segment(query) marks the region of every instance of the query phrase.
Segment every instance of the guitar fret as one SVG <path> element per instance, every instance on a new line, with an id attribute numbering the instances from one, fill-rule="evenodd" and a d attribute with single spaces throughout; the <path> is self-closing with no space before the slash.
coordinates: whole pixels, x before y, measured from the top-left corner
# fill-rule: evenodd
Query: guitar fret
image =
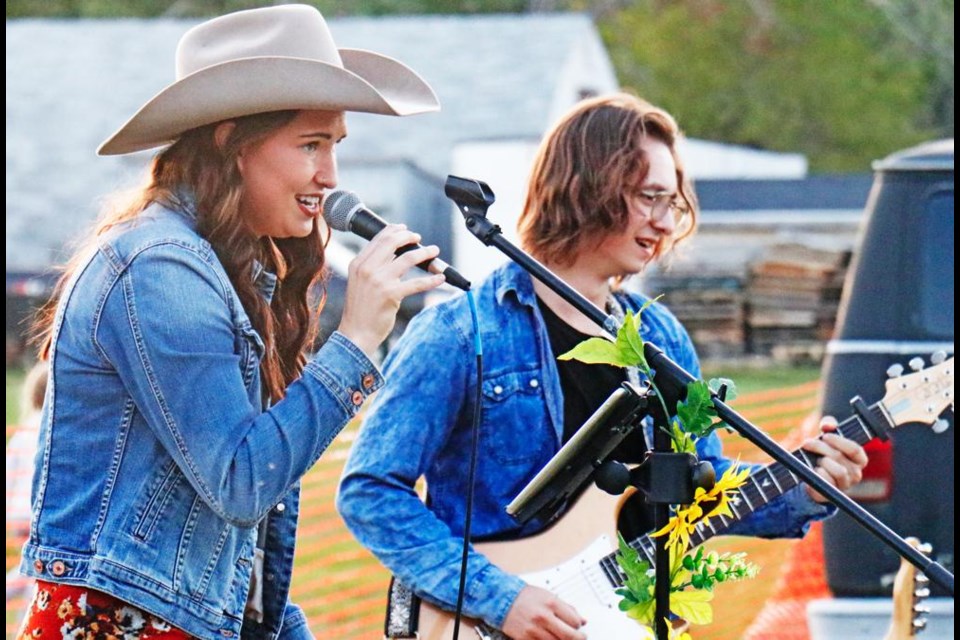
<path id="1" fill-rule="evenodd" d="M 784 491 L 777 480 L 775 473 L 772 472 L 773 468 L 773 465 L 766 467 L 767 474 L 773 482 L 777 489 L 779 493 L 783 493 Z"/>
<path id="2" fill-rule="evenodd" d="M 742 517 L 740 513 L 735 504 L 734 500 L 730 500 L 728 503 L 729 507 L 734 515 L 736 519 L 741 519 Z M 743 495 L 742 493 L 739 495 Z"/>
<path id="3" fill-rule="evenodd" d="M 764 504 L 767 504 L 769 501 L 762 488 L 757 480 L 755 476 L 750 476 L 750 480 L 751 480 L 758 493 L 760 498 L 763 500 Z"/>
<path id="4" fill-rule="evenodd" d="M 744 500 L 749 508 L 751 512 L 755 510 L 755 508 L 749 498 L 746 490 L 740 491 L 740 495 Z"/>

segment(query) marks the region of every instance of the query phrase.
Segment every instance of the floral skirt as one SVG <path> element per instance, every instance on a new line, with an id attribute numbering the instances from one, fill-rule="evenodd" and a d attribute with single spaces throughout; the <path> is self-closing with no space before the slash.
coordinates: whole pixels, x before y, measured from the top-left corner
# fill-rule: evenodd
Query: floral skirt
<path id="1" fill-rule="evenodd" d="M 157 617 L 107 594 L 81 586 L 51 583 L 38 580 L 25 618 L 16 640 L 43 638 L 47 639 L 96 640 L 187 640 L 192 636 Z"/>

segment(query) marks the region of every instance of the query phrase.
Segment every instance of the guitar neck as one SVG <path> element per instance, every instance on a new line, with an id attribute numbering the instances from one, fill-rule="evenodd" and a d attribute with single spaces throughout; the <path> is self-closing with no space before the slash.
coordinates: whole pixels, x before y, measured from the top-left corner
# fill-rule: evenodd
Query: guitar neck
<path id="1" fill-rule="evenodd" d="M 738 496 L 730 501 L 730 508 L 735 517 L 717 516 L 712 518 L 705 524 L 701 521 L 691 535 L 691 548 L 698 546 L 707 540 L 726 531 L 737 521 L 764 507 L 773 500 L 800 484 L 800 478 L 778 461 L 756 471 L 748 477 L 746 483 L 740 487 Z M 863 446 L 877 436 L 859 416 L 854 415 L 838 425 L 838 434 Z M 615 551 L 602 559 L 601 566 L 614 586 L 623 586 L 625 578 L 617 562 Z M 654 539 L 648 534 L 628 542 L 650 566 L 654 566 Z M 791 454 L 811 468 L 815 467 L 820 456 L 798 448 Z M 877 420 L 888 425 L 892 422 L 885 412 L 881 402 L 868 407 Z"/>

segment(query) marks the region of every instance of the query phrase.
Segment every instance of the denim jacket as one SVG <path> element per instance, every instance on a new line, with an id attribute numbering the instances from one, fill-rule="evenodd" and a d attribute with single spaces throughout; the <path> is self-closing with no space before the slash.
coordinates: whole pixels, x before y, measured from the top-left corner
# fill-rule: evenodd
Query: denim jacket
<path id="1" fill-rule="evenodd" d="M 373 402 L 345 468 L 338 496 L 338 508 L 352 532 L 382 563 L 423 598 L 451 611 L 457 599 L 475 397 L 476 375 L 472 320 L 465 295 L 423 311 L 414 319 L 383 365 L 388 382 Z M 532 521 L 521 527 L 503 509 L 560 448 L 563 431 L 563 401 L 559 377 L 530 277 L 512 262 L 494 272 L 476 291 L 483 354 L 482 413 L 471 531 L 473 539 L 523 537 L 540 529 L 546 524 Z M 463 612 L 499 628 L 524 583 L 470 550 Z M 730 529 L 731 534 L 769 536 L 801 536 L 811 518 L 824 516 L 830 511 L 811 500 L 803 490 L 793 490 Z M 644 310 L 641 334 L 694 376 L 699 376 L 699 365 L 690 338 L 674 316 L 658 303 Z M 719 438 L 713 435 L 698 442 L 699 458 L 713 463 L 719 476 L 732 462 L 722 456 Z M 623 309 L 636 312 L 646 300 L 643 296 L 617 294 Z M 429 507 L 419 499 L 413 487 L 422 475 L 427 481 Z"/>
<path id="2" fill-rule="evenodd" d="M 299 481 L 372 391 L 383 384 L 379 373 L 362 351 L 340 334 L 334 333 L 279 402 L 264 411 L 259 366 L 264 347 L 211 245 L 196 233 L 193 213 L 152 206 L 136 219 L 105 234 L 65 288 L 55 319 L 50 381 L 43 410 L 37 466 L 32 489 L 33 522 L 20 567 L 26 574 L 49 581 L 83 585 L 107 593 L 152 613 L 198 638 L 228 638 L 242 636 L 268 639 L 310 637 L 302 610 L 288 602 L 299 500 Z M 263 576 L 263 622 L 243 623 L 259 522 L 267 518 Z M 262 270 L 255 277 L 265 296 L 272 295 L 275 278 Z"/>

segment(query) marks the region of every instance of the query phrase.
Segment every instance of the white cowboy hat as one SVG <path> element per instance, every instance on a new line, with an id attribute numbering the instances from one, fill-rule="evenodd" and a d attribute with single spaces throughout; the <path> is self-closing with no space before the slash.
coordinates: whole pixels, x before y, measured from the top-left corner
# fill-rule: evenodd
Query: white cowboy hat
<path id="1" fill-rule="evenodd" d="M 151 99 L 97 150 L 99 155 L 123 154 L 168 144 L 187 130 L 226 119 L 263 112 L 292 109 L 312 109 L 365 112 L 401 116 L 439 110 L 436 94 L 422 78 L 397 60 L 365 50 L 337 49 L 324 19 L 317 9 L 306 5 L 282 5 L 227 14 L 193 27 L 181 38 L 176 51 L 176 81 Z"/>

